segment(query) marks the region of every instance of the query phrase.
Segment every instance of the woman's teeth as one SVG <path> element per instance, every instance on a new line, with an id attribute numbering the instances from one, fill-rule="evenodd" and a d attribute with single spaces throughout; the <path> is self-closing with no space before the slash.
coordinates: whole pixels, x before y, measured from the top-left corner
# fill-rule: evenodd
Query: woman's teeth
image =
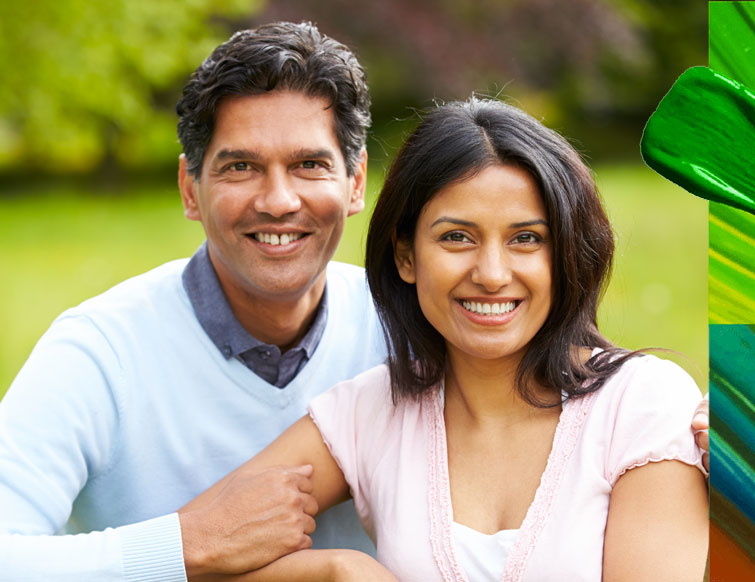
<path id="1" fill-rule="evenodd" d="M 267 244 L 274 245 L 285 245 L 300 239 L 303 235 L 300 233 L 288 233 L 277 235 L 279 234 L 263 233 L 255 233 L 254 236 L 257 241 Z"/>
<path id="2" fill-rule="evenodd" d="M 469 311 L 484 315 L 498 315 L 507 313 L 514 310 L 516 303 L 515 301 L 499 303 L 482 303 L 478 302 L 462 301 L 462 306 Z"/>

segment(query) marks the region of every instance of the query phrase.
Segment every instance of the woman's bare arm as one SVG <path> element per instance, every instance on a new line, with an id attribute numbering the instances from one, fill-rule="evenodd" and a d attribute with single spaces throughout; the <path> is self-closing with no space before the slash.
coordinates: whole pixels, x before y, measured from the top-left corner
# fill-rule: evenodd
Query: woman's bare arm
<path id="1" fill-rule="evenodd" d="M 259 454 L 222 479 L 179 510 L 187 575 L 191 577 L 210 573 L 237 574 L 259 568 L 288 553 L 311 547 L 310 535 L 315 527 L 313 516 L 348 498 L 348 487 L 340 469 L 332 457 L 313 421 L 305 415 Z"/>
<path id="2" fill-rule="evenodd" d="M 328 450 L 317 427 L 309 416 L 303 416 L 262 451 L 182 507 L 179 513 L 194 510 L 210 502 L 233 480 L 245 475 L 260 473 L 266 469 L 279 466 L 298 467 L 310 464 L 314 469 L 311 479 L 313 488 L 312 493 L 318 504 L 318 514 L 349 497 L 348 486 L 340 469 Z"/>
<path id="3" fill-rule="evenodd" d="M 660 461 L 632 469 L 619 478 L 611 494 L 604 547 L 603 582 L 653 582 L 660 580 L 667 582 L 698 582 L 703 579 L 708 549 L 708 497 L 705 479 L 698 469 L 677 461 Z"/>
<path id="4" fill-rule="evenodd" d="M 283 580 L 290 582 L 396 582 L 397 578 L 370 556 L 359 551 L 334 549 L 332 550 L 302 550 L 287 555 L 258 570 L 235 576 L 210 576 L 197 578 L 195 582 L 279 582 Z"/>

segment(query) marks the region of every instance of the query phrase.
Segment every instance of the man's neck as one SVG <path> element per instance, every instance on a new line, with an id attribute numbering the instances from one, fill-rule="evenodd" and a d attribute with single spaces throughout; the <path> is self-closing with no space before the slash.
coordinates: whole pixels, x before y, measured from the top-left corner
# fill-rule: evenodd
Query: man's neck
<path id="1" fill-rule="evenodd" d="M 325 274 L 300 296 L 285 299 L 265 297 L 256 297 L 234 290 L 228 289 L 221 283 L 234 315 L 245 329 L 255 338 L 265 343 L 277 345 L 282 353 L 298 344 L 309 329 L 314 319 L 325 288 Z"/>

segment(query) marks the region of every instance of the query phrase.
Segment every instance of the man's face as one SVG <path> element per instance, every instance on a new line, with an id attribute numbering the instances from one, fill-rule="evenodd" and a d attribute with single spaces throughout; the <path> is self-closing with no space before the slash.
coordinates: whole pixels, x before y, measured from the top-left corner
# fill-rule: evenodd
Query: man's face
<path id="1" fill-rule="evenodd" d="M 345 162 L 335 133 L 333 114 L 326 99 L 310 97 L 300 93 L 276 91 L 260 95 L 228 98 L 221 102 L 216 113 L 214 134 L 206 152 L 199 181 L 187 174 L 185 158 L 180 156 L 179 181 L 186 218 L 201 221 L 206 233 L 210 258 L 231 305 L 257 300 L 287 302 L 295 301 L 308 293 L 319 297 L 324 285 L 326 265 L 333 255 L 341 238 L 346 217 L 362 210 L 364 203 L 366 153 L 352 177 L 347 176 Z"/>

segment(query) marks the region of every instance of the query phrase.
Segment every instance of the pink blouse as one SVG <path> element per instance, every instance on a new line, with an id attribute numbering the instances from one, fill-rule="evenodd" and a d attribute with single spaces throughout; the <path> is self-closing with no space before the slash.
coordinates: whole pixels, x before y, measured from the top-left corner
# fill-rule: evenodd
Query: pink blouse
<path id="1" fill-rule="evenodd" d="M 618 478 L 627 470 L 651 462 L 675 459 L 702 469 L 700 452 L 695 445 L 689 422 L 702 395 L 692 379 L 676 364 L 651 356 L 630 359 L 598 392 L 564 403 L 545 471 L 505 564 L 503 582 L 568 580 L 572 582 L 601 580 L 603 543 L 610 493 Z M 450 527 L 453 521 L 442 400 L 436 388 L 418 402 L 407 399 L 394 406 L 391 401 L 387 368 L 380 365 L 320 395 L 310 403 L 309 412 L 346 479 L 365 530 L 376 544 L 378 560 L 403 582 L 469 581 L 458 560 Z"/>

